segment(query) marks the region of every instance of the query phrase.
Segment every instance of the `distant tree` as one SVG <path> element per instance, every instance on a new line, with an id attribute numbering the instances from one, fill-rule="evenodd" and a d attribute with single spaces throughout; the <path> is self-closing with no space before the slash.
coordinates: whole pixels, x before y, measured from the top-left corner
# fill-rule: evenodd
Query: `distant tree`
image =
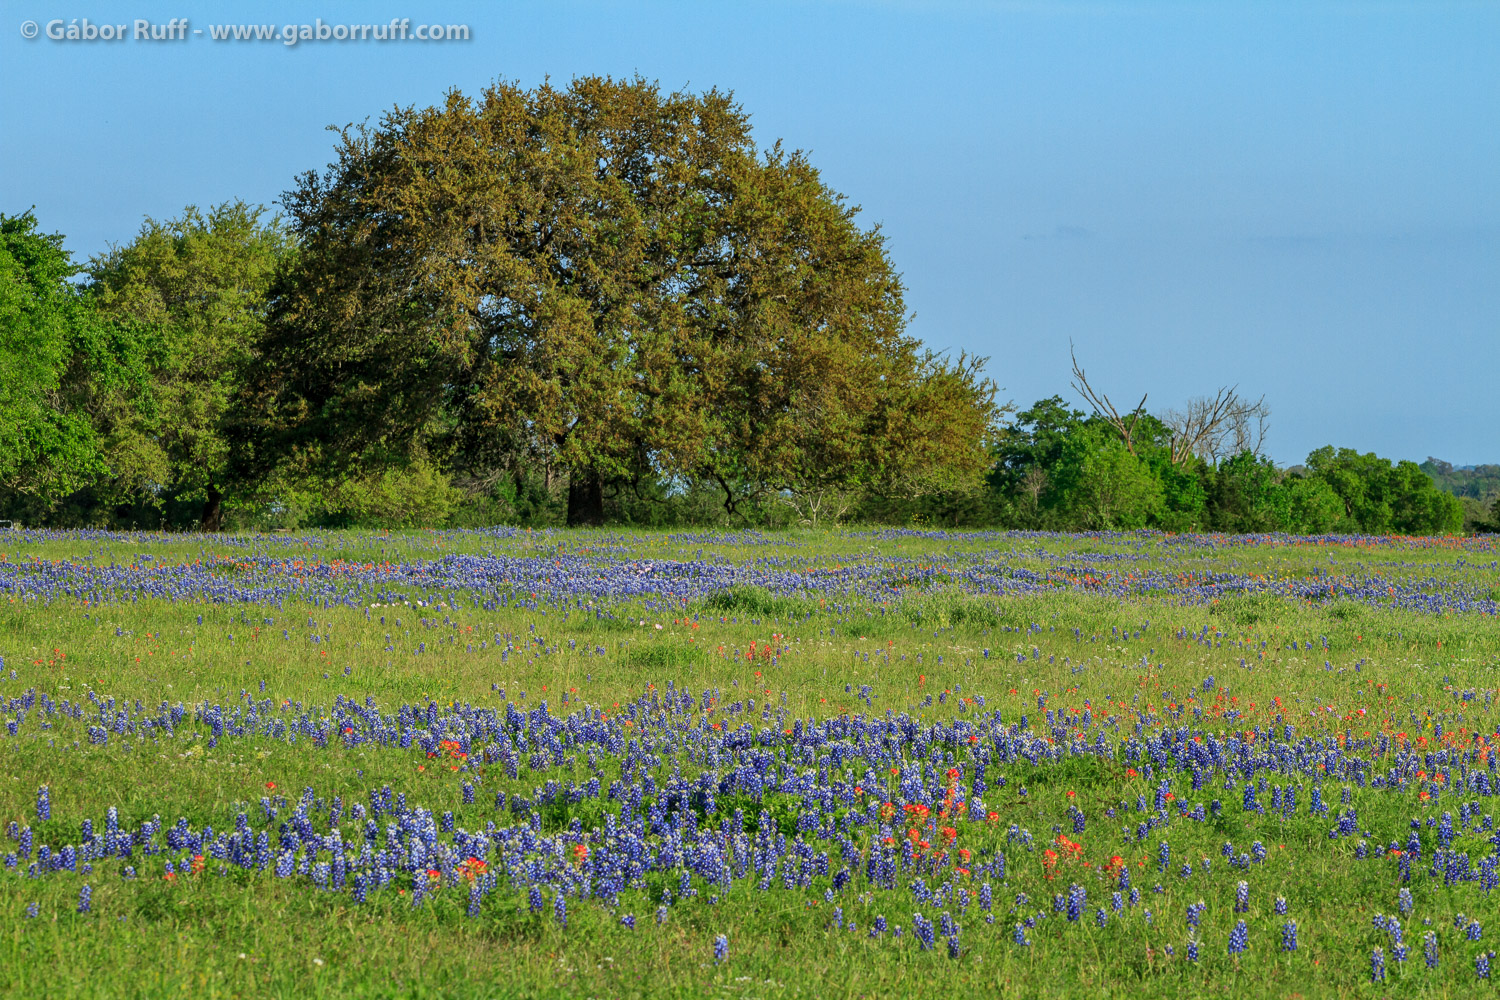
<path id="1" fill-rule="evenodd" d="M 495 84 L 474 101 L 454 91 L 439 108 L 391 110 L 376 127 L 344 130 L 335 162 L 324 175 L 306 174 L 284 200 L 300 245 L 297 262 L 276 290 L 256 376 L 247 385 L 239 458 L 245 468 L 379 466 L 423 459 L 479 481 L 497 469 L 558 468 L 567 479 L 569 523 L 599 523 L 606 498 L 628 491 L 644 497 L 663 476 L 715 483 L 729 513 L 766 491 L 917 490 L 982 473 L 995 392 L 972 358 L 945 361 L 908 337 L 901 285 L 879 232 L 858 227 L 855 209 L 826 187 L 803 154 L 754 147 L 746 114 L 725 93 L 665 94 L 649 82 L 583 78 L 564 89 Z"/>
<path id="2" fill-rule="evenodd" d="M 197 521 L 203 531 L 220 530 L 229 474 L 229 442 L 225 432 L 254 346 L 263 328 L 267 293 L 276 272 L 293 251 L 290 236 L 277 218 L 265 218 L 265 209 L 236 200 L 219 205 L 205 214 L 190 206 L 179 218 L 162 221 L 148 218 L 133 241 L 94 258 L 89 265 L 90 288 L 103 313 L 154 330 L 156 347 L 150 374 L 157 408 L 151 419 L 116 421 L 112 447 L 118 465 L 137 464 L 154 469 L 163 495 L 201 505 Z"/>
<path id="3" fill-rule="evenodd" d="M 1328 482 L 1320 478 L 1293 474 L 1287 478 L 1286 485 L 1290 499 L 1291 515 L 1289 530 L 1309 534 L 1322 534 L 1338 531 L 1359 531 L 1359 527 L 1348 514 L 1343 500 Z"/>
<path id="4" fill-rule="evenodd" d="M 993 464 L 988 476 L 990 489 L 1008 505 L 1012 526 L 1032 528 L 1060 525 L 1053 476 L 1061 461 L 1068 438 L 1085 425 L 1086 415 L 1081 411 L 1069 408 L 1060 396 L 1051 396 L 1015 414 L 1013 419 L 996 433 L 991 455 Z"/>
<path id="5" fill-rule="evenodd" d="M 108 471 L 101 438 L 93 420 L 95 404 L 102 397 L 115 394 L 133 408 L 149 409 L 150 399 L 143 383 L 143 346 L 136 329 L 102 320 L 88 298 L 69 280 L 80 272 L 62 246 L 62 235 L 40 233 L 31 212 L 18 216 L 0 216 L 0 429 L 0 492 L 11 494 L 10 507 L 25 498 L 33 511 L 45 512 L 64 497 L 89 485 Z"/>
<path id="6" fill-rule="evenodd" d="M 1069 436 L 1058 462 L 1051 475 L 1052 503 L 1071 526 L 1088 530 L 1135 529 L 1149 526 L 1160 511 L 1162 496 L 1161 485 L 1145 462 L 1129 451 L 1126 445 L 1105 428 L 1095 426 Z"/>
<path id="7" fill-rule="evenodd" d="M 1238 386 L 1220 387 L 1213 397 L 1195 397 L 1181 410 L 1169 410 L 1156 421 L 1168 433 L 1158 443 L 1166 448 L 1168 458 L 1173 465 L 1188 466 L 1195 460 L 1212 463 L 1246 451 L 1259 456 L 1267 432 L 1270 412 L 1263 396 L 1253 401 L 1238 395 Z M 1106 394 L 1094 388 L 1070 347 L 1073 387 L 1093 408 L 1096 416 L 1114 429 L 1131 454 L 1138 454 L 1138 428 L 1145 413 L 1146 393 L 1131 413 L 1121 413 Z"/>
<path id="8" fill-rule="evenodd" d="M 1419 466 L 1425 474 L 1431 477 L 1439 488 L 1462 498 L 1472 498 L 1487 507 L 1494 499 L 1500 498 L 1500 464 L 1487 464 L 1458 468 L 1446 461 L 1430 457 Z"/>
<path id="9" fill-rule="evenodd" d="M 1296 526 L 1292 492 L 1283 481 L 1283 475 L 1269 459 L 1259 457 L 1247 450 L 1218 465 L 1214 475 L 1211 495 L 1212 525 L 1216 530 L 1230 532 L 1259 532 L 1293 530 Z"/>
<path id="10" fill-rule="evenodd" d="M 1407 459 L 1397 463 L 1391 472 L 1386 488 L 1392 513 L 1391 522 L 1395 532 L 1414 535 L 1451 534 L 1461 531 L 1463 526 L 1463 507 L 1461 501 L 1451 493 L 1439 489 L 1417 464 Z"/>
<path id="11" fill-rule="evenodd" d="M 1325 482 L 1340 499 L 1347 517 L 1358 530 L 1368 533 L 1435 534 L 1460 532 L 1463 524 L 1463 507 L 1456 497 L 1437 489 L 1433 482 L 1415 463 L 1404 461 L 1395 465 L 1371 453 L 1361 454 L 1354 450 L 1323 447 L 1310 454 L 1305 464 L 1310 475 Z"/>

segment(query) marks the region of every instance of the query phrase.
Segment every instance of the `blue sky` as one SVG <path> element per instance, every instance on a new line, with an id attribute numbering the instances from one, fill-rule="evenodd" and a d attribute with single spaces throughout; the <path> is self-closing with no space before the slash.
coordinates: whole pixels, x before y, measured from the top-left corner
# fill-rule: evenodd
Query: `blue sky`
<path id="1" fill-rule="evenodd" d="M 825 179 L 883 227 L 907 285 L 914 332 L 932 346 L 988 354 L 992 376 L 1019 405 L 1067 389 L 1070 338 L 1095 383 L 1125 406 L 1149 392 L 1148 408 L 1161 409 L 1234 381 L 1272 406 L 1271 455 L 1290 464 L 1327 442 L 1419 461 L 1430 454 L 1461 464 L 1500 461 L 1500 3 L 1145 2 L 507 3 L 71 3 L 5 0 L 0 18 L 0 212 L 35 210 L 45 230 L 62 232 L 81 259 L 134 235 L 142 219 L 237 197 L 271 205 L 297 174 L 331 159 L 330 125 L 374 119 L 394 104 L 433 104 L 452 86 L 472 93 L 498 77 L 530 84 L 585 74 L 644 75 L 669 88 L 730 89 L 752 115 L 758 140 L 808 149 Z M 324 21 L 468 23 L 470 42 L 432 44 L 211 42 L 205 29 L 221 21 L 295 23 Z M 79 18 L 112 23 L 185 17 L 205 35 L 173 43 L 24 40 L 21 22 Z"/>

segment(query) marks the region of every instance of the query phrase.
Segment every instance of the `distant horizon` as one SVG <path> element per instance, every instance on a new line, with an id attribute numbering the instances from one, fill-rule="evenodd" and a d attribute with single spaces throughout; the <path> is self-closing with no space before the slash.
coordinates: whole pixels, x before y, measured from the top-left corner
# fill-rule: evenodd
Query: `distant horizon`
<path id="1" fill-rule="evenodd" d="M 1290 467 L 1324 444 L 1420 463 L 1433 456 L 1459 467 L 1499 464 L 1500 282 L 1500 4 L 1309 2 L 1199 6 L 1165 2 L 954 3 L 836 2 L 747 6 L 427 3 L 406 8 L 340 2 L 247 4 L 230 12 L 145 1 L 126 18 L 113 6 L 11 8 L 0 28 L 0 128 L 10 141 L 0 168 L 0 213 L 35 212 L 42 231 L 62 233 L 77 264 L 135 236 L 143 220 L 236 199 L 272 208 L 300 171 L 321 170 L 334 154 L 328 125 L 376 119 L 393 105 L 435 105 L 451 87 L 473 96 L 497 77 L 532 85 L 592 74 L 654 78 L 667 90 L 731 90 L 753 121 L 758 144 L 808 149 L 825 182 L 882 227 L 906 284 L 912 332 L 933 349 L 985 354 L 1002 399 L 1022 408 L 1054 394 L 1087 411 L 1068 384 L 1070 340 L 1096 386 L 1127 407 L 1143 395 L 1156 414 L 1230 383 L 1271 406 L 1267 454 Z M 147 41 L 76 43 L 23 37 L 25 20 L 161 21 L 185 16 L 202 28 L 229 16 L 242 23 L 415 21 L 466 25 L 470 41 L 416 44 Z"/>

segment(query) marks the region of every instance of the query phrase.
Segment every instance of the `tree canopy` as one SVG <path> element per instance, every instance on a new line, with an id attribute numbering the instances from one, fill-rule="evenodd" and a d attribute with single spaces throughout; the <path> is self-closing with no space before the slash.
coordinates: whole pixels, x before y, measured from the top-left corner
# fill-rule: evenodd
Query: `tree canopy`
<path id="1" fill-rule="evenodd" d="M 115 421 L 111 463 L 117 470 L 140 470 L 134 478 L 159 483 L 158 499 L 201 504 L 200 527 L 217 531 L 222 524 L 222 506 L 229 483 L 229 443 L 225 430 L 245 371 L 262 333 L 266 297 L 273 278 L 292 250 L 291 238 L 278 219 L 263 220 L 264 210 L 235 200 L 212 208 L 206 215 L 191 206 L 177 219 L 162 221 L 147 218 L 135 240 L 95 258 L 88 267 L 93 296 L 103 314 L 152 330 L 154 346 L 149 371 L 154 410 Z"/>
<path id="2" fill-rule="evenodd" d="M 452 92 L 440 108 L 392 110 L 376 126 L 345 129 L 328 172 L 304 175 L 285 201 L 301 249 L 272 298 L 267 340 L 250 384 L 245 458 L 249 463 L 379 464 L 425 457 L 478 476 L 530 463 L 561 468 L 569 481 L 568 522 L 598 523 L 605 497 L 666 475 L 716 483 L 728 511 L 764 490 L 796 490 L 836 483 L 900 490 L 981 475 L 995 404 L 975 358 L 941 359 L 907 334 L 902 288 L 879 230 L 859 227 L 856 209 L 829 189 L 803 154 L 754 146 L 746 113 L 724 93 L 666 94 L 647 81 L 583 78 L 564 89 L 496 84 L 475 100 Z"/>
<path id="3" fill-rule="evenodd" d="M 997 404 L 981 358 L 935 354 L 910 334 L 903 287 L 883 233 L 826 182 L 806 154 L 755 142 L 748 114 L 726 92 L 666 92 L 647 80 L 583 77 L 564 87 L 497 83 L 473 97 L 452 91 L 435 107 L 393 109 L 373 123 L 339 129 L 331 165 L 296 177 L 278 216 L 238 200 L 143 224 L 134 238 L 80 267 L 30 213 L 0 219 L 0 518 L 50 524 L 189 528 L 597 523 L 775 525 L 840 520 L 1036 529 L 1419 534 L 1500 530 L 1495 465 L 1462 470 L 1432 458 L 1421 466 L 1326 446 L 1288 470 L 1262 453 L 1271 407 L 1230 383 L 1173 411 L 1121 410 L 1072 357 L 1072 387 L 1091 413 L 1052 395 L 1019 412 Z"/>
<path id="4" fill-rule="evenodd" d="M 29 212 L 18 216 L 0 216 L 0 428 L 0 487 L 42 505 L 41 509 L 106 473 L 105 442 L 97 420 L 101 399 L 114 394 L 134 409 L 150 403 L 141 392 L 145 351 L 133 328 L 103 321 L 87 296 L 69 280 L 80 272 L 62 246 L 62 235 L 39 233 L 35 217 Z"/>

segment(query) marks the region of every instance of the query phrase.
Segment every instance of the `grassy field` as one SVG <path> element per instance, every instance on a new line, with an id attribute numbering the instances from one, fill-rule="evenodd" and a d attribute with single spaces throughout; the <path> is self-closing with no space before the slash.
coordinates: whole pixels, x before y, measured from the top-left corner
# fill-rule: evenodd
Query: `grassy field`
<path id="1" fill-rule="evenodd" d="M 0 535 L 0 691 L 6 776 L 0 783 L 0 994 L 31 997 L 1026 996 L 1488 996 L 1490 951 L 1500 933 L 1496 831 L 1500 560 L 1492 540 L 845 532 L 656 534 L 496 531 L 394 535 L 346 533 L 230 537 L 27 532 Z"/>

